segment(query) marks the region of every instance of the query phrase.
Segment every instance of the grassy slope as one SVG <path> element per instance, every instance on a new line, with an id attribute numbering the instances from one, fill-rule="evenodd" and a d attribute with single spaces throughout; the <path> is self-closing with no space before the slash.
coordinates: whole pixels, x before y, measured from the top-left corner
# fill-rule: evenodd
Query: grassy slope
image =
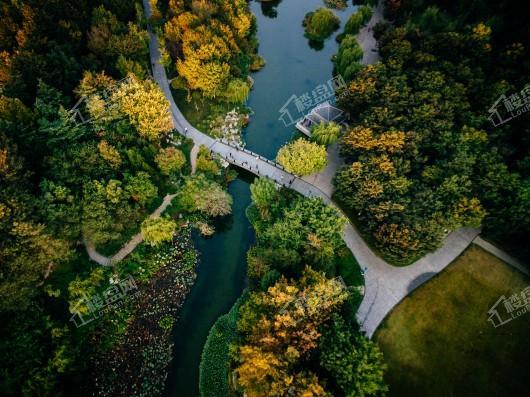
<path id="1" fill-rule="evenodd" d="M 530 284 L 530 280 L 495 257 L 476 246 L 471 246 L 443 273 L 416 291 L 399 305 L 384 322 L 376 335 L 376 340 L 382 349 L 389 364 L 387 379 L 391 388 L 390 396 L 445 396 L 498 396 L 527 395 L 530 380 L 528 376 L 530 367 L 530 312 L 496 329 L 487 320 L 487 311 L 503 293 L 508 296 L 523 289 Z"/>

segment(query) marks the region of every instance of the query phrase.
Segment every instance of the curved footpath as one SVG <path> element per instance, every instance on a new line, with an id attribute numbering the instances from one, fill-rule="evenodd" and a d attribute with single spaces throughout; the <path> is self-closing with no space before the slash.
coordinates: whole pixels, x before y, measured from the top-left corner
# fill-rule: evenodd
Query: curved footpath
<path id="1" fill-rule="evenodd" d="M 378 326 L 391 309 L 413 290 L 441 271 L 468 247 L 479 233 L 478 229 L 463 228 L 449 234 L 441 248 L 429 254 L 407 267 L 393 267 L 375 254 L 364 241 L 354 226 L 347 221 L 343 234 L 343 239 L 365 273 L 365 295 L 357 313 L 357 318 L 363 330 L 370 338 Z M 175 129 L 180 133 L 192 139 L 196 145 L 204 145 L 230 163 L 260 176 L 265 176 L 281 185 L 288 187 L 307 197 L 320 197 L 328 204 L 338 209 L 329 196 L 318 187 L 285 171 L 277 164 L 252 152 L 212 138 L 198 130 L 187 121 L 174 101 L 164 67 L 159 63 L 160 55 L 158 39 L 149 26 L 149 45 L 153 77 L 164 93 L 169 102 Z M 380 2 L 367 26 L 361 30 L 358 37 L 362 40 L 361 45 L 367 56 L 363 59 L 363 63 L 372 63 L 378 59 L 372 28 L 382 17 L 382 2 Z M 149 0 L 143 0 L 146 17 L 149 18 L 151 14 Z"/>
<path id="2" fill-rule="evenodd" d="M 85 238 L 83 242 L 85 246 L 88 256 L 97 263 L 103 266 L 110 266 L 122 260 L 127 256 L 143 241 L 143 237 L 141 233 L 137 233 L 116 253 L 112 257 L 107 257 L 97 252 L 92 242 Z M 161 204 L 154 212 L 150 214 L 149 218 L 152 219 L 160 217 L 165 210 L 171 203 L 176 194 L 167 194 L 164 198 Z"/>

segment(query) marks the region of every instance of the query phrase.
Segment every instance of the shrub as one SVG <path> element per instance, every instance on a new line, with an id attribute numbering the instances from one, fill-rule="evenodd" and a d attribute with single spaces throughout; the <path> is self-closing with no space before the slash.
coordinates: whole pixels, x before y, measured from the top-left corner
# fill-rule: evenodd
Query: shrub
<path id="1" fill-rule="evenodd" d="M 309 175 L 315 172 L 322 170 L 327 165 L 327 155 L 326 148 L 313 142 L 301 138 L 284 146 L 280 149 L 277 156 L 277 160 L 287 171 L 299 176 Z"/>
<path id="2" fill-rule="evenodd" d="M 311 138 L 313 141 L 321 145 L 329 145 L 335 142 L 338 138 L 340 134 L 342 129 L 340 125 L 334 122 L 329 122 L 328 124 L 321 123 L 313 127 L 311 133 L 312 133 Z"/>
<path id="3" fill-rule="evenodd" d="M 324 8 L 320 8 L 314 12 L 310 12 L 304 17 L 303 25 L 305 28 L 305 36 L 311 40 L 322 41 L 331 35 L 340 25 L 340 20 L 331 10 Z"/>
<path id="4" fill-rule="evenodd" d="M 228 313 L 220 317 L 212 327 L 207 338 L 201 357 L 199 380 L 200 397 L 211 397 L 226 396 L 230 395 L 229 386 L 229 379 L 230 359 L 229 355 L 230 345 L 236 342 L 237 336 L 237 321 L 239 308 L 246 299 L 247 292 L 243 292 L 241 296 L 235 303 Z"/>
<path id="5" fill-rule="evenodd" d="M 361 6 L 356 12 L 352 14 L 346 23 L 344 30 L 345 33 L 354 35 L 358 33 L 361 27 L 363 26 L 371 19 L 373 12 L 371 8 L 367 6 Z"/>

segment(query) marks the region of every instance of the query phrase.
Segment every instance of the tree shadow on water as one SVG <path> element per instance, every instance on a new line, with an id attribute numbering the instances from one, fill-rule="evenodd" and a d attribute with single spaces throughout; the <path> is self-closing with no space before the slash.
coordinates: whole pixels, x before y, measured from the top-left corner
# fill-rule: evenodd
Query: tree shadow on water
<path id="1" fill-rule="evenodd" d="M 261 6 L 261 10 L 263 15 L 269 18 L 276 18 L 278 14 L 277 8 L 279 4 L 280 4 L 282 0 L 263 1 L 263 0 L 260 3 Z"/>
<path id="2" fill-rule="evenodd" d="M 308 42 L 309 47 L 316 51 L 321 51 L 324 47 L 324 41 L 320 41 L 314 40 L 309 39 Z"/>

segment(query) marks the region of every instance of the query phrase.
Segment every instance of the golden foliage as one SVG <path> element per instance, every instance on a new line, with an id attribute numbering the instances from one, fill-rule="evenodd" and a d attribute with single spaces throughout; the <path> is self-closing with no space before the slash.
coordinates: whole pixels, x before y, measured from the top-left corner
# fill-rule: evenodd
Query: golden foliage
<path id="1" fill-rule="evenodd" d="M 418 242 L 409 228 L 392 223 L 390 224 L 383 224 L 375 231 L 374 235 L 377 241 L 386 245 L 399 247 L 404 250 L 414 250 L 418 247 Z"/>
<path id="2" fill-rule="evenodd" d="M 127 82 L 121 84 L 113 93 L 111 98 L 113 105 L 116 105 L 120 112 L 128 116 L 130 123 L 136 127 L 139 134 L 144 137 L 152 140 L 159 139 L 161 135 L 170 131 L 173 127 L 173 122 L 169 107 L 169 103 L 160 89 L 152 80 L 140 80 L 135 76 L 130 74 Z"/>
<path id="3" fill-rule="evenodd" d="M 371 128 L 361 126 L 357 126 L 350 130 L 344 138 L 343 143 L 350 146 L 355 149 L 360 150 L 367 150 L 365 151 L 373 150 L 384 151 L 389 153 L 393 153 L 401 149 L 405 142 L 405 133 L 401 131 L 390 131 L 382 133 L 376 136 Z"/>
<path id="4" fill-rule="evenodd" d="M 110 167 L 116 169 L 121 165 L 122 161 L 121 157 L 117 149 L 113 146 L 104 140 L 103 140 L 98 143 L 98 149 L 100 153 L 104 160 L 108 163 Z"/>
<path id="5" fill-rule="evenodd" d="M 316 348 L 320 335 L 319 326 L 327 320 L 333 311 L 345 301 L 347 294 L 339 280 L 329 279 L 307 267 L 302 277 L 296 284 L 282 278 L 266 291 L 252 294 L 248 302 L 241 308 L 238 328 L 248 330 L 246 341 L 239 349 L 238 366 L 235 371 L 239 384 L 247 396 L 284 396 L 288 390 L 298 396 L 328 396 L 313 373 L 296 373 L 301 361 L 307 357 L 309 352 Z M 266 314 L 256 315 L 257 307 L 265 308 Z"/>

